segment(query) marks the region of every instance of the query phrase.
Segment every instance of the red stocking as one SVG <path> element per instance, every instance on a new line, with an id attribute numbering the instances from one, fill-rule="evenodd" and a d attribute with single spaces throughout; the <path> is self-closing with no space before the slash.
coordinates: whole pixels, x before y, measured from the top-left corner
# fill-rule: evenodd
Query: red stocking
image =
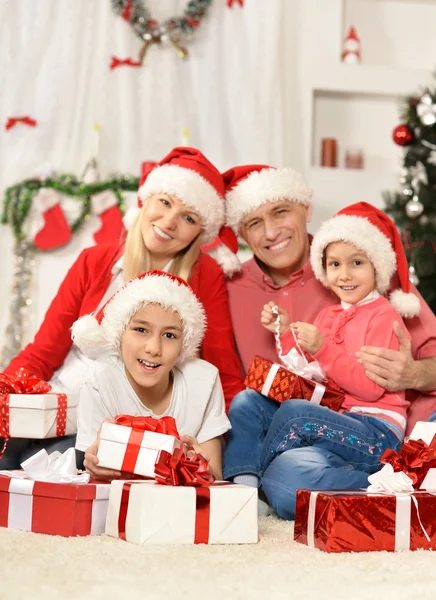
<path id="1" fill-rule="evenodd" d="M 60 194 L 54 190 L 47 188 L 41 188 L 32 200 L 37 209 L 43 222 L 41 226 L 37 225 L 36 232 L 34 232 L 33 239 L 35 246 L 42 250 L 51 250 L 67 244 L 71 238 L 71 230 L 60 204 Z"/>
<path id="2" fill-rule="evenodd" d="M 122 215 L 117 204 L 117 198 L 112 191 L 108 190 L 92 196 L 92 205 L 93 213 L 101 217 L 101 227 L 98 231 L 94 233 L 94 239 L 97 244 L 115 242 L 120 240 L 124 230 L 122 219 Z"/>

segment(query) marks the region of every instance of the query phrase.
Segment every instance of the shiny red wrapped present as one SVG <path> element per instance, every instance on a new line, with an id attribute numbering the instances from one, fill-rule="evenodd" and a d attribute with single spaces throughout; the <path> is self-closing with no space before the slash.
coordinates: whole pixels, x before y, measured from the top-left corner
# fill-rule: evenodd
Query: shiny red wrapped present
<path id="1" fill-rule="evenodd" d="M 411 494 L 376 494 L 363 491 L 334 491 L 318 492 L 298 489 L 297 494 L 294 541 L 328 552 L 396 551 L 401 550 L 436 549 L 436 495 L 421 490 Z"/>
<path id="2" fill-rule="evenodd" d="M 255 355 L 244 382 L 245 385 L 276 401 L 281 402 L 291 399 L 305 399 L 325 406 L 335 411 L 339 411 L 344 398 L 344 391 L 334 383 L 330 381 L 325 385 L 321 384 L 298 375 L 288 369 L 282 365 Z"/>

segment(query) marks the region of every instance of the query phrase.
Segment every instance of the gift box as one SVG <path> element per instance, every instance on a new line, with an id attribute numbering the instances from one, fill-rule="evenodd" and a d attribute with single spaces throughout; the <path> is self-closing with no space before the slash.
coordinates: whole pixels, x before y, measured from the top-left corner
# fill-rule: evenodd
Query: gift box
<path id="1" fill-rule="evenodd" d="M 365 491 L 337 491 L 321 492 L 298 490 L 297 494 L 294 537 L 295 541 L 328 552 L 396 551 L 401 550 L 436 549 L 436 495 L 421 490 L 411 494 L 376 494 Z"/>
<path id="2" fill-rule="evenodd" d="M 0 526 L 8 528 L 69 537 L 74 536 L 96 535 L 104 533 L 110 488 L 110 483 L 89 482 L 89 474 L 77 473 L 75 465 L 75 450 L 71 448 L 62 455 L 57 451 L 48 456 L 46 451 L 42 450 L 23 463 L 23 471 L 1 471 L 0 476 Z"/>
<path id="3" fill-rule="evenodd" d="M 108 514 L 105 534 L 139 544 L 192 544 L 196 543 L 219 544 L 243 544 L 256 543 L 258 539 L 257 489 L 241 485 L 219 482 L 207 487 L 175 486 L 158 484 L 152 481 L 132 482 L 114 480 L 111 485 Z"/>
<path id="4" fill-rule="evenodd" d="M 291 399 L 305 399 L 309 401 L 315 402 L 336 411 L 340 409 L 344 396 L 343 390 L 333 383 L 329 381 L 326 385 L 319 383 L 298 375 L 288 369 L 282 365 L 255 355 L 244 382 L 245 385 L 278 402 L 282 402 Z"/>
<path id="5" fill-rule="evenodd" d="M 154 478 L 155 474 L 155 462 L 160 451 L 164 450 L 172 454 L 174 450 L 180 447 L 180 442 L 174 419 L 170 417 L 165 417 L 161 419 L 155 419 L 148 417 L 132 417 L 124 415 L 118 415 L 114 418 L 118 423 L 103 423 L 100 433 L 100 441 L 97 455 L 99 460 L 99 466 L 117 470 L 131 474 Z"/>
<path id="6" fill-rule="evenodd" d="M 24 369 L 20 369 L 15 376 L 0 374 L 0 438 L 29 438 L 40 439 L 58 437 L 75 434 L 77 430 L 77 416 L 78 394 L 50 393 L 51 386 L 43 380 L 29 375 Z"/>

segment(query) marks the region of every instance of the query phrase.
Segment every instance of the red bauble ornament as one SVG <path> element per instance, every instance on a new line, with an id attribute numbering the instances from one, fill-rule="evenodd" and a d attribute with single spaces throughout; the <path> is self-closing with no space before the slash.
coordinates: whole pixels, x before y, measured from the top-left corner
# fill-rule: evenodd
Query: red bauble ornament
<path id="1" fill-rule="evenodd" d="M 394 129 L 392 134 L 393 140 L 396 144 L 402 146 L 406 146 L 412 143 L 413 139 L 413 133 L 407 125 L 399 125 Z"/>

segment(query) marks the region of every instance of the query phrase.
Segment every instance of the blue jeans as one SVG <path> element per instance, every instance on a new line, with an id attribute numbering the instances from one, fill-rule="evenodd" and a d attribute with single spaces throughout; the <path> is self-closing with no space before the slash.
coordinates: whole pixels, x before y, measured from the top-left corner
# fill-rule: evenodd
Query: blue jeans
<path id="1" fill-rule="evenodd" d="M 245 390 L 236 396 L 232 402 L 229 413 L 232 428 L 229 432 L 224 459 L 224 478 L 228 479 L 240 474 L 253 474 L 257 476 L 270 504 L 278 515 L 289 520 L 294 517 L 296 489 L 357 489 L 368 485 L 367 476 L 380 468 L 379 459 L 386 448 L 399 448 L 402 440 L 380 419 L 353 413 L 340 414 L 305 400 L 292 400 L 279 404 L 252 390 Z"/>
<path id="2" fill-rule="evenodd" d="M 7 470 L 20 469 L 21 463 L 41 449 L 45 448 L 49 454 L 55 451 L 64 452 L 69 448 L 75 446 L 76 436 L 73 435 L 55 438 L 37 439 L 12 438 L 8 440 L 7 448 L 0 462 L 0 470 Z M 4 439 L 0 437 L 0 451 L 3 447 Z"/>
<path id="3" fill-rule="evenodd" d="M 428 421 L 431 422 L 436 422 L 436 412 L 435 412 L 429 417 Z"/>

